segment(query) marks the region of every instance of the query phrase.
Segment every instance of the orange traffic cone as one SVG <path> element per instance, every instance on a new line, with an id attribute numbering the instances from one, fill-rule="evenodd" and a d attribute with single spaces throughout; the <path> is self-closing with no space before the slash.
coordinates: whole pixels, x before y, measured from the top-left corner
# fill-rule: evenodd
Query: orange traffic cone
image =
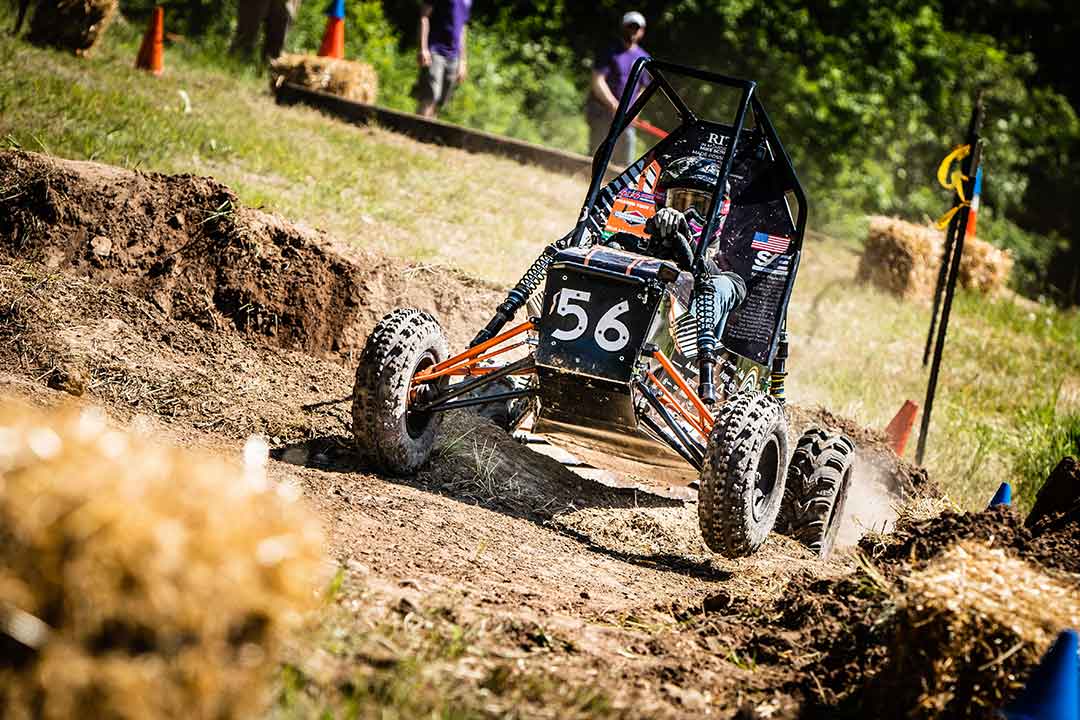
<path id="1" fill-rule="evenodd" d="M 150 71 L 153 75 L 161 75 L 163 70 L 163 22 L 164 12 L 162 7 L 158 6 L 154 8 L 151 20 L 142 41 L 135 65 L 136 68 Z"/>
<path id="2" fill-rule="evenodd" d="M 890 446 L 898 456 L 902 456 L 920 406 L 907 399 L 901 408 L 889 424 L 885 430 Z"/>
<path id="3" fill-rule="evenodd" d="M 321 46 L 318 55 L 324 57 L 344 59 L 344 19 L 345 13 L 344 0 L 335 0 L 329 7 L 326 14 L 328 18 Z"/>

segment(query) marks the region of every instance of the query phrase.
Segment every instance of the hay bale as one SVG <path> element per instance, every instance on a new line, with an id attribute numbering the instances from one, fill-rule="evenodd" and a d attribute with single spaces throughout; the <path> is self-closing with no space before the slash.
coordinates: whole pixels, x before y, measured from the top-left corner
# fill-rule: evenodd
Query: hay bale
<path id="1" fill-rule="evenodd" d="M 938 275 L 944 247 L 944 235 L 934 227 L 914 224 L 895 218 L 871 216 L 868 235 L 858 269 L 857 278 L 860 282 L 871 283 L 904 299 L 928 300 L 932 298 Z M 967 238 L 958 276 L 959 286 L 988 294 L 996 293 L 1005 287 L 1014 261 L 1010 254 L 977 238 Z"/>
<path id="2" fill-rule="evenodd" d="M 87 55 L 100 40 L 117 10 L 118 0 L 38 0 L 31 22 L 29 36 L 31 42 L 73 51 L 78 55 Z"/>
<path id="3" fill-rule="evenodd" d="M 1051 576 L 1038 567 L 978 542 L 961 542 L 906 580 L 907 593 L 897 611 L 889 661 L 865 696 L 878 706 L 867 717 L 983 718 L 1004 705 L 1020 690 L 1028 673 L 1063 628 L 1080 626 L 1080 597 L 1075 586 Z"/>
<path id="4" fill-rule="evenodd" d="M 298 54 L 285 54 L 270 63 L 271 87 L 276 88 L 285 82 L 300 85 L 307 88 L 337 95 L 347 99 L 367 104 L 373 104 L 377 101 L 378 81 L 377 75 L 373 67 L 365 63 L 355 61 Z"/>
<path id="5" fill-rule="evenodd" d="M 987 294 L 995 294 L 1005 287 L 1014 262 L 1012 255 L 1006 250 L 1001 249 L 975 237 L 968 237 L 965 243 L 958 276 L 958 282 L 961 287 L 978 291 Z"/>
<path id="6" fill-rule="evenodd" d="M 870 220 L 869 232 L 859 266 L 857 278 L 860 282 L 871 283 L 905 299 L 927 298 L 932 295 L 937 276 L 937 268 L 942 249 L 940 234 L 930 228 L 883 216 L 872 216 Z"/>
<path id="7" fill-rule="evenodd" d="M 135 718 L 195 717 L 224 718 L 253 717 L 262 709 L 283 634 L 315 600 L 322 533 L 317 522 L 291 494 L 267 484 L 262 466 L 247 469 L 179 450 L 154 446 L 137 436 L 109 429 L 101 412 L 72 410 L 50 413 L 0 408 L 0 705 L 11 719 L 86 717 Z"/>

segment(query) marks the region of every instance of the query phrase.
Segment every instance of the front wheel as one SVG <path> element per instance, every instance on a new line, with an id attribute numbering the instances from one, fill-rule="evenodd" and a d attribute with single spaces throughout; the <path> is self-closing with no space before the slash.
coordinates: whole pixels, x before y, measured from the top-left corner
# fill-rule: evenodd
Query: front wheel
<path id="1" fill-rule="evenodd" d="M 369 336 L 364 348 L 356 374 L 352 406 L 353 432 L 359 453 L 377 469 L 390 475 L 408 475 L 420 468 L 428 460 L 442 417 L 436 412 L 424 414 L 410 411 L 413 377 L 448 358 L 447 341 L 437 321 L 427 312 L 409 308 L 395 310 L 380 321 Z"/>
<path id="2" fill-rule="evenodd" d="M 844 435 L 831 434 L 821 429 L 813 428 L 804 433 L 798 442 L 790 463 L 787 475 L 786 494 L 778 523 L 778 530 L 798 540 L 820 557 L 825 558 L 830 554 L 840 528 L 853 472 L 855 453 L 854 443 Z"/>
<path id="3" fill-rule="evenodd" d="M 713 551 L 729 557 L 739 557 L 751 554 L 759 548 L 775 524 L 784 494 L 788 442 L 786 417 L 779 402 L 763 393 L 741 393 L 728 400 L 721 408 L 709 437 L 699 483 L 699 524 L 705 544 Z"/>

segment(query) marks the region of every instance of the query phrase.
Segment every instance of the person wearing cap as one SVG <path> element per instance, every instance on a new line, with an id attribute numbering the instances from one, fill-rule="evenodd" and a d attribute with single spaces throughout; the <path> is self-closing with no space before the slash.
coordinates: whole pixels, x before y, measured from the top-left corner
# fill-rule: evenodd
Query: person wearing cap
<path id="1" fill-rule="evenodd" d="M 435 0 L 421 3 L 419 26 L 419 44 L 417 57 L 420 73 L 412 92 L 418 103 L 417 114 L 433 118 L 449 101 L 455 89 L 466 78 L 466 28 L 471 12 L 472 0 Z"/>
<path id="2" fill-rule="evenodd" d="M 590 130 L 590 152 L 594 153 L 606 137 L 621 96 L 625 89 L 632 67 L 638 59 L 650 56 L 639 44 L 645 32 L 645 18 L 639 11 L 626 12 L 622 19 L 620 42 L 599 56 L 594 64 L 589 95 L 585 106 L 586 117 Z M 632 127 L 626 129 L 619 139 L 612 159 L 615 163 L 627 166 L 635 160 L 635 133 Z M 639 81 L 638 91 L 643 83 Z"/>

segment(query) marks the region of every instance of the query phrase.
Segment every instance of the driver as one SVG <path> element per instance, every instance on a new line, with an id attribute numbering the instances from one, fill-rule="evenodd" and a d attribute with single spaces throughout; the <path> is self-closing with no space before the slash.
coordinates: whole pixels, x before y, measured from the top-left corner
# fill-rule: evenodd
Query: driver
<path id="1" fill-rule="evenodd" d="M 696 156 L 689 156 L 672 161 L 661 175 L 659 184 L 664 192 L 664 206 L 647 222 L 645 229 L 650 235 L 650 254 L 661 259 L 673 260 L 682 270 L 691 270 L 686 252 L 696 253 L 695 240 L 701 235 L 713 191 L 719 178 L 720 168 L 716 162 Z M 747 289 L 744 279 L 730 269 L 730 265 L 720 252 L 715 252 L 712 257 L 705 257 L 714 289 L 714 316 L 717 320 L 713 335 L 719 341 L 723 334 L 729 313 L 746 299 Z M 719 225 L 714 238 L 719 235 L 724 225 L 730 205 L 730 185 L 725 190 Z M 689 310 L 694 311 L 695 298 Z"/>

